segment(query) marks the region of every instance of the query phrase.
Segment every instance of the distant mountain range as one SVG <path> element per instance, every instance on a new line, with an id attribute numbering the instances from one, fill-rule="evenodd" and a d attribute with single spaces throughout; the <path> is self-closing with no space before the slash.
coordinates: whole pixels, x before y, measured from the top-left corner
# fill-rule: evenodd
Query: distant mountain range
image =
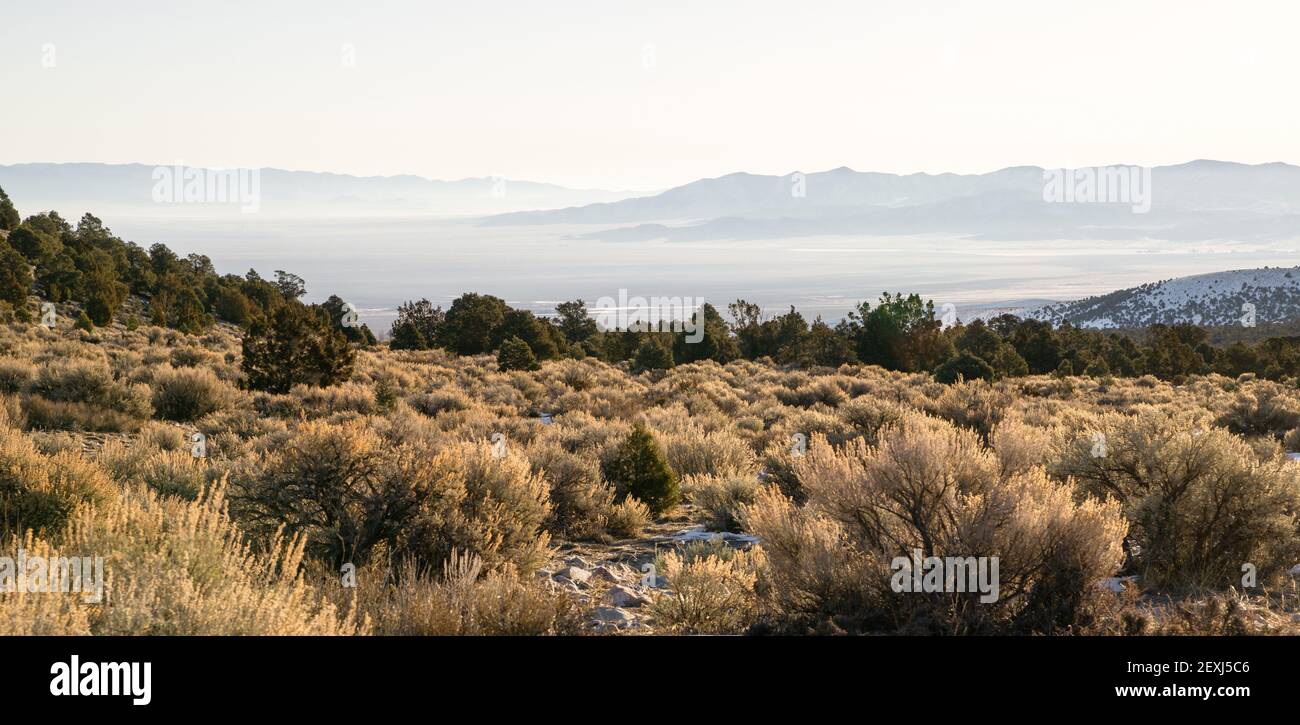
<path id="1" fill-rule="evenodd" d="M 1208 326 L 1252 325 L 1287 321 L 1300 317 L 1300 267 L 1238 270 L 1175 278 L 1074 301 L 1044 306 L 1016 312 L 1022 317 L 1048 321 L 1058 325 L 1065 320 L 1076 326 L 1095 328 L 1125 328 L 1185 322 Z"/>
<path id="2" fill-rule="evenodd" d="M 523 209 L 544 209 L 613 201 L 629 197 L 633 192 L 575 189 L 549 184 L 487 177 L 445 181 L 410 175 L 365 177 L 342 174 L 298 171 L 269 168 L 259 169 L 260 210 L 313 213 L 320 210 L 346 212 L 421 212 L 447 214 L 484 215 Z M 155 169 L 172 167 L 167 165 L 79 163 L 30 163 L 0 166 L 0 183 L 24 215 L 49 208 L 72 213 L 118 207 L 148 207 L 158 212 L 183 211 L 182 205 L 167 205 L 154 202 Z"/>
<path id="3" fill-rule="evenodd" d="M 978 239 L 1133 239 L 1273 241 L 1300 238 L 1300 167 L 1282 163 L 1253 165 L 1203 160 L 1150 169 L 1150 211 L 1135 214 L 1133 202 L 1051 203 L 1044 201 L 1045 175 L 1043 167 L 1015 167 L 984 174 L 885 174 L 841 168 L 818 173 L 771 176 L 737 173 L 693 182 L 655 195 L 551 210 L 518 212 L 491 216 L 482 223 L 493 225 L 584 224 L 606 226 L 578 237 L 610 241 L 748 239 L 825 235 L 903 235 L 929 233 L 966 235 Z"/>
<path id="4" fill-rule="evenodd" d="M 1032 166 L 1013 167 L 984 174 L 892 174 L 855 171 L 845 167 L 816 173 L 776 176 L 739 173 L 697 181 L 644 197 L 634 192 L 566 188 L 550 184 L 485 177 L 446 181 L 409 175 L 369 177 L 265 168 L 260 170 L 260 211 L 293 215 L 423 213 L 478 216 L 485 225 L 590 225 L 572 238 L 614 242 L 761 239 L 826 235 L 891 235 L 942 234 L 1001 240 L 1074 239 L 1209 241 L 1300 241 L 1300 167 L 1282 163 L 1253 165 L 1203 160 L 1150 169 L 1150 211 L 1136 214 L 1130 201 L 1095 203 L 1051 203 L 1044 201 L 1045 169 Z M 151 214 L 207 214 L 213 205 L 159 204 L 152 199 L 158 167 L 145 164 L 32 163 L 0 166 L 0 182 L 24 213 L 53 208 L 69 213 L 121 213 L 120 208 L 148 209 Z"/>

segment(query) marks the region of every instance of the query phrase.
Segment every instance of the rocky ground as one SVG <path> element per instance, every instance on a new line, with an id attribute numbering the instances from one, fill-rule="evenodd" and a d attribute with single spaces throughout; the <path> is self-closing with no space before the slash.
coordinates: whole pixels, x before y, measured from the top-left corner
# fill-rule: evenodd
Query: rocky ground
<path id="1" fill-rule="evenodd" d="M 693 521 L 691 506 L 681 506 L 672 518 L 649 525 L 641 537 L 607 543 L 563 542 L 558 546 L 556 555 L 537 575 L 545 578 L 555 590 L 569 592 L 587 615 L 587 622 L 593 631 L 604 633 L 653 634 L 656 628 L 651 606 L 654 600 L 671 592 L 671 582 L 658 571 L 655 561 L 662 552 L 684 547 L 695 541 L 707 541 L 743 549 L 749 548 L 756 540 L 752 537 L 737 534 L 709 532 Z"/>

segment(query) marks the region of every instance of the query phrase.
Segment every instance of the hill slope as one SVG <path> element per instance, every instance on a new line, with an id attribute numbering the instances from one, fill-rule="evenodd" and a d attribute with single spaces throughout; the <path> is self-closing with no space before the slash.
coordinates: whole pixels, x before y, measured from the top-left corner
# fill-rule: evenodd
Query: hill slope
<path id="1" fill-rule="evenodd" d="M 1237 270 L 1170 279 L 1080 300 L 1035 308 L 1020 313 L 1022 317 L 1052 321 L 1055 325 L 1067 320 L 1076 326 L 1098 328 L 1122 328 L 1186 322 L 1202 325 L 1243 325 L 1243 319 L 1253 306 L 1255 323 L 1279 322 L 1300 316 L 1300 267 Z"/>

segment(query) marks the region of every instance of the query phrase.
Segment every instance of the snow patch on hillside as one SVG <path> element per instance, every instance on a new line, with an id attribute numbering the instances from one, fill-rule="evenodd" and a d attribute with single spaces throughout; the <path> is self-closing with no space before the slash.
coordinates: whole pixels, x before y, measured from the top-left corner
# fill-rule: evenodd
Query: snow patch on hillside
<path id="1" fill-rule="evenodd" d="M 1055 324 L 1067 321 L 1076 326 L 1105 329 L 1185 322 L 1208 325 L 1253 324 L 1263 322 L 1280 322 L 1300 315 L 1300 267 L 1279 267 L 1220 272 L 1171 279 L 1075 301 L 1042 306 L 1022 311 L 1021 317 L 1050 321 Z"/>

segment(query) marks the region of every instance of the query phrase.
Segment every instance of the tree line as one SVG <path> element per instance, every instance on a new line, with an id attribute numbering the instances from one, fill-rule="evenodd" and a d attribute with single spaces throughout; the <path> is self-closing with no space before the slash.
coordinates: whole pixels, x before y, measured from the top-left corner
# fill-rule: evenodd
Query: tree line
<path id="1" fill-rule="evenodd" d="M 331 385 L 350 377 L 356 346 L 375 344 L 375 337 L 365 325 L 350 324 L 345 301 L 333 295 L 323 304 L 304 304 L 305 280 L 289 272 L 277 269 L 273 279 L 265 279 L 251 268 L 245 275 L 218 274 L 209 257 L 194 253 L 182 258 L 162 243 L 146 248 L 115 236 L 98 218 L 87 212 L 74 226 L 53 210 L 21 219 L 8 196 L 0 188 L 0 306 L 21 323 L 35 320 L 29 294 L 56 304 L 76 303 L 66 309 L 79 308 L 76 325 L 88 331 L 120 318 L 130 330 L 145 323 L 199 335 L 219 321 L 244 328 L 244 370 L 251 388 L 283 393 L 294 384 Z M 143 303 L 124 309 L 133 296 Z"/>
<path id="2" fill-rule="evenodd" d="M 1152 325 L 1137 335 L 1079 328 L 1006 314 L 945 326 L 935 314 L 934 304 L 915 294 L 884 293 L 876 303 L 864 302 L 833 326 L 818 317 L 810 321 L 794 308 L 780 315 L 765 315 L 759 305 L 741 299 L 727 306 L 727 320 L 709 303 L 694 312 L 689 326 L 698 342 L 685 330 L 601 330 L 581 299 L 560 303 L 549 319 L 509 307 L 501 298 L 470 292 L 454 300 L 446 311 L 424 299 L 403 303 L 391 330 L 391 349 L 445 349 L 463 355 L 497 352 L 503 368 L 529 369 L 543 360 L 565 357 L 594 357 L 610 363 L 630 362 L 634 370 L 662 369 L 697 361 L 769 360 L 776 364 L 802 367 L 871 364 L 895 371 L 932 373 L 938 381 L 1005 378 L 1039 374 L 1136 377 L 1149 374 L 1167 380 L 1214 372 L 1234 376 L 1248 373 L 1274 380 L 1300 376 L 1300 336 L 1271 337 L 1254 344 L 1238 341 L 1226 346 L 1211 345 L 1207 330 L 1192 324 Z"/>
<path id="3" fill-rule="evenodd" d="M 726 318 L 710 303 L 693 312 L 688 331 L 659 329 L 601 330 L 581 299 L 560 303 L 549 317 L 510 307 L 499 297 L 471 292 L 459 296 L 445 310 L 426 299 L 403 302 L 389 333 L 391 350 L 444 349 L 463 356 L 495 352 L 502 369 L 533 369 L 543 360 L 588 356 L 643 372 L 697 361 L 770 360 L 775 364 L 800 367 L 874 364 L 890 370 L 931 373 L 941 382 L 1034 375 L 1153 376 L 1167 380 L 1213 372 L 1235 376 L 1247 373 L 1274 380 L 1300 377 L 1300 336 L 1279 336 L 1215 346 L 1205 328 L 1189 324 L 1155 325 L 1140 331 L 1103 332 L 1006 315 L 945 326 L 936 316 L 933 303 L 915 295 L 884 293 L 876 303 L 863 302 L 833 326 L 818 317 L 810 321 L 793 307 L 783 314 L 767 315 L 759 305 L 741 299 L 726 306 Z M 114 236 L 101 220 L 87 212 L 74 226 L 53 211 L 22 218 L 0 188 L 0 304 L 22 322 L 34 319 L 27 299 L 32 293 L 54 303 L 75 302 L 80 306 L 78 325 L 86 329 L 109 324 L 133 295 L 144 303 L 121 315 L 128 328 L 147 323 L 198 335 L 219 320 L 244 328 L 244 368 L 250 387 L 282 393 L 294 384 L 327 385 L 348 379 L 356 348 L 376 344 L 376 338 L 337 295 L 320 304 L 304 304 L 305 280 L 281 269 L 269 280 L 250 269 L 245 275 L 218 274 L 207 255 L 191 254 L 182 258 L 161 243 L 145 248 Z"/>

